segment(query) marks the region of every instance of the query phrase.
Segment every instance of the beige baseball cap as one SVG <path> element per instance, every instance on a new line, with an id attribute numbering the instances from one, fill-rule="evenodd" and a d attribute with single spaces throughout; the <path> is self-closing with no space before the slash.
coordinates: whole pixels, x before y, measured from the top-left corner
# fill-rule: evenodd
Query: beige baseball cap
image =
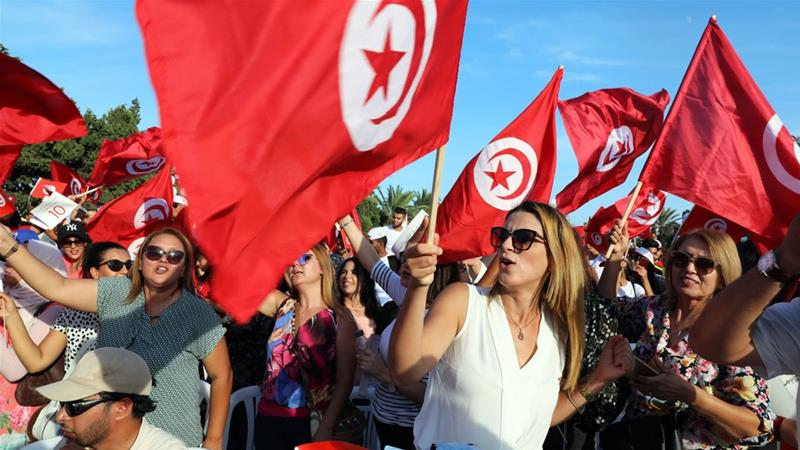
<path id="1" fill-rule="evenodd" d="M 75 401 L 102 392 L 133 394 L 145 396 L 149 396 L 152 390 L 152 375 L 146 362 L 138 355 L 128 350 L 120 348 L 106 347 L 86 353 L 77 363 L 70 374 L 60 381 L 39 387 L 37 390 L 46 398 L 57 401 Z"/>

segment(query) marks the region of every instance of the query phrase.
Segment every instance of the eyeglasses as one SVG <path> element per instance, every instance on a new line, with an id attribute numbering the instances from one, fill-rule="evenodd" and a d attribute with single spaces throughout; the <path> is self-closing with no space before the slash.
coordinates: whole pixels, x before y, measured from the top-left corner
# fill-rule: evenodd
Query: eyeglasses
<path id="1" fill-rule="evenodd" d="M 715 270 L 718 265 L 717 262 L 710 258 L 699 256 L 695 257 L 681 251 L 673 251 L 670 259 L 672 266 L 681 269 L 683 269 L 687 267 L 689 263 L 693 263 L 698 274 L 702 276 L 708 275 Z"/>
<path id="2" fill-rule="evenodd" d="M 301 255 L 296 262 L 301 266 L 305 266 L 312 259 L 313 255 L 314 254 L 307 254 L 309 253 Z"/>
<path id="3" fill-rule="evenodd" d="M 114 272 L 120 272 L 124 266 L 129 272 L 133 264 L 133 260 L 122 261 L 115 259 L 110 259 L 110 260 L 103 262 L 98 265 L 98 268 L 106 264 L 110 270 Z"/>
<path id="4" fill-rule="evenodd" d="M 528 229 L 517 229 L 512 232 L 502 227 L 493 227 L 491 230 L 491 245 L 496 248 L 500 248 L 510 235 L 512 239 L 512 244 L 514 251 L 518 253 L 529 249 L 535 241 L 536 242 L 545 243 L 546 242 L 542 236 L 536 231 Z"/>
<path id="5" fill-rule="evenodd" d="M 634 254 L 630 256 L 632 263 L 637 263 L 645 267 L 649 265 L 650 261 L 645 257 L 639 254 Z"/>
<path id="6" fill-rule="evenodd" d="M 59 402 L 61 406 L 69 417 L 74 417 L 82 414 L 97 405 L 114 400 L 113 398 L 99 398 L 101 399 L 80 400 L 65 402 Z"/>
<path id="7" fill-rule="evenodd" d="M 165 257 L 168 263 L 174 265 L 178 264 L 184 259 L 185 255 L 184 251 L 174 250 L 166 251 L 158 246 L 148 245 L 144 250 L 144 256 L 151 261 L 158 261 Z"/>
<path id="8" fill-rule="evenodd" d="M 65 248 L 72 247 L 76 247 L 78 248 L 86 246 L 86 241 L 80 240 L 70 239 L 72 240 L 67 240 L 63 241 L 61 245 Z"/>

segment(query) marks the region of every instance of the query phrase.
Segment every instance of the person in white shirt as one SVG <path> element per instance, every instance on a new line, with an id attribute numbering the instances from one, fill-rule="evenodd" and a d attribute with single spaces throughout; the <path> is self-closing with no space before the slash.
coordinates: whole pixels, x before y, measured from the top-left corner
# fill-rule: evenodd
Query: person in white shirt
<path id="1" fill-rule="evenodd" d="M 388 240 L 386 227 L 376 227 L 369 230 L 367 234 L 368 239 L 378 256 L 380 261 L 389 266 Z M 379 304 L 382 306 L 392 300 L 392 299 L 378 283 L 375 283 L 375 294 Z"/>
<path id="2" fill-rule="evenodd" d="M 387 241 L 386 246 L 386 250 L 390 255 L 394 254 L 392 249 L 396 240 L 402 232 L 407 224 L 407 212 L 405 208 L 400 207 L 396 207 L 393 211 L 390 224 L 386 225 L 384 228 Z"/>
<path id="3" fill-rule="evenodd" d="M 187 448 L 181 440 L 162 430 L 149 424 L 144 418 L 145 414 L 154 410 L 156 406 L 149 396 L 153 386 L 152 375 L 146 362 L 138 355 L 125 349 L 109 347 L 88 352 L 80 359 L 70 374 L 62 380 L 37 388 L 40 393 L 47 398 L 62 403 L 56 419 L 62 427 L 64 436 L 55 448 L 61 448 L 69 444 L 96 450 L 117 449 L 140 450 L 182 450 Z"/>

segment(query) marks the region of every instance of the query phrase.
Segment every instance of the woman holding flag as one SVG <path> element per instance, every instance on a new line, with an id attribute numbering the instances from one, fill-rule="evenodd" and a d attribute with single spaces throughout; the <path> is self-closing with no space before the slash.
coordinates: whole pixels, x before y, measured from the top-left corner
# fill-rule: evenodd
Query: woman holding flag
<path id="1" fill-rule="evenodd" d="M 398 384 L 415 381 L 431 371 L 423 405 L 414 427 L 416 448 L 427 449 L 439 442 L 469 442 L 486 449 L 536 449 L 541 447 L 549 428 L 573 415 L 595 396 L 600 389 L 633 368 L 633 360 L 626 340 L 618 336 L 612 337 L 604 349 L 595 371 L 579 381 L 583 349 L 583 316 L 584 274 L 579 246 L 569 223 L 564 216 L 552 207 L 539 203 L 525 202 L 508 213 L 504 227 L 493 228 L 491 238 L 500 262 L 499 274 L 493 288 L 480 288 L 462 283 L 447 286 L 435 300 L 426 316 L 426 295 L 433 278 L 440 249 L 434 244 L 418 244 L 407 249 L 405 255 L 412 279 L 398 319 L 390 347 L 389 366 L 392 377 Z"/>

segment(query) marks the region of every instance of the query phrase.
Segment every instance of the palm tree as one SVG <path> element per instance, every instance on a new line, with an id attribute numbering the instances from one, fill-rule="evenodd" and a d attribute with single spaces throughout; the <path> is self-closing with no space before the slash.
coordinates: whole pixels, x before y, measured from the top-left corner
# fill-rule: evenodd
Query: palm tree
<path id="1" fill-rule="evenodd" d="M 384 224 L 387 222 L 395 208 L 400 207 L 408 210 L 412 207 L 412 203 L 416 195 L 414 191 L 406 191 L 398 185 L 394 186 L 390 185 L 384 191 L 379 185 L 374 194 L 378 201 L 377 207 L 381 215 L 381 220 Z"/>
<path id="2" fill-rule="evenodd" d="M 419 211 L 424 210 L 429 211 L 432 197 L 432 193 L 423 188 L 418 191 L 414 191 L 414 199 L 411 206 L 408 211 L 409 220 L 413 218 Z"/>
<path id="3" fill-rule="evenodd" d="M 662 243 L 662 245 L 669 245 L 672 239 L 679 228 L 678 220 L 679 216 L 676 210 L 672 208 L 666 208 L 666 206 L 652 227 L 653 232 Z"/>

